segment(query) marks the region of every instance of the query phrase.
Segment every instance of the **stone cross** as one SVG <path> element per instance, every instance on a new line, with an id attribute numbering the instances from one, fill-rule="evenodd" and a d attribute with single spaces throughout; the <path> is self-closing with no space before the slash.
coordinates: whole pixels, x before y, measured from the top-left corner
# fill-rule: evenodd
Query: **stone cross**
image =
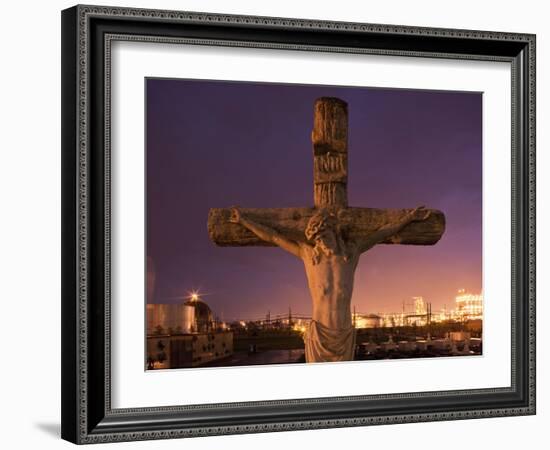
<path id="1" fill-rule="evenodd" d="M 210 208 L 208 219 L 208 232 L 211 240 L 218 246 L 279 246 L 304 260 L 314 309 L 313 319 L 306 338 L 306 358 L 308 362 L 347 360 L 352 359 L 355 334 L 350 332 L 351 322 L 350 302 L 355 268 L 360 254 L 376 244 L 434 245 L 441 237 L 445 228 L 445 215 L 440 211 L 423 209 L 422 217 L 409 209 L 382 209 L 349 207 L 347 196 L 348 162 L 348 113 L 347 104 L 339 98 L 324 98 L 317 99 L 314 106 L 314 122 L 311 137 L 313 145 L 313 207 L 293 208 L 228 208 Z M 322 242 L 314 243 L 318 232 L 328 227 L 328 220 L 318 219 L 319 214 L 331 215 L 334 227 L 338 230 L 333 252 Z M 317 259 L 312 263 L 307 262 L 312 257 Z"/>

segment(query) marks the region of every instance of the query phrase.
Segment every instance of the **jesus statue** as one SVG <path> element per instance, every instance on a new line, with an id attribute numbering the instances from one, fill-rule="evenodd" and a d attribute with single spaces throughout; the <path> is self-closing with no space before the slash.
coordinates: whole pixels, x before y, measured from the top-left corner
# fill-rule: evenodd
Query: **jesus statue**
<path id="1" fill-rule="evenodd" d="M 303 240 L 293 240 L 275 230 L 248 217 L 238 208 L 232 208 L 229 222 L 242 225 L 263 241 L 281 248 L 302 260 L 304 264 L 312 301 L 312 318 L 304 335 L 306 362 L 312 362 L 353 360 L 355 345 L 355 330 L 352 323 L 350 304 L 353 290 L 354 276 L 361 254 L 392 237 L 412 222 L 426 221 L 430 215 L 430 211 L 421 206 L 409 211 L 397 221 L 386 223 L 358 241 L 351 239 L 341 225 L 340 214 L 345 213 L 344 209 L 319 209 L 308 221 Z"/>

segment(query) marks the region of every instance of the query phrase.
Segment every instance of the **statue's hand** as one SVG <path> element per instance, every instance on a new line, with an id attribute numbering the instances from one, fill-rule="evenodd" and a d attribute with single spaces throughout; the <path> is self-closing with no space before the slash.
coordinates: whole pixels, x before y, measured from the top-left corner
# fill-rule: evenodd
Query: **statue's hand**
<path id="1" fill-rule="evenodd" d="M 241 218 L 242 218 L 240 210 L 239 211 L 238 207 L 235 207 L 231 208 L 231 214 L 229 218 L 229 222 L 238 224 L 241 222 Z"/>
<path id="2" fill-rule="evenodd" d="M 412 221 L 422 221 L 426 220 L 430 217 L 431 213 L 431 211 L 426 209 L 424 206 L 419 206 L 413 210 L 409 213 L 411 222 Z"/>

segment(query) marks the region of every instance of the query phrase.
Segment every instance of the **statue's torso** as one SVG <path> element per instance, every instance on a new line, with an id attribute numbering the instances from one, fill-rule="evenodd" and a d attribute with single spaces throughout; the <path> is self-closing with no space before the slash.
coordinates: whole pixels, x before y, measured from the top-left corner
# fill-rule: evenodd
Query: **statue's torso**
<path id="1" fill-rule="evenodd" d="M 352 326 L 351 318 L 350 305 L 353 288 L 354 274 L 359 258 L 359 253 L 350 248 L 345 256 L 341 254 L 328 255 L 322 254 L 316 263 L 312 246 L 302 246 L 301 251 L 313 304 L 312 319 L 317 321 L 329 328 L 348 328 Z"/>

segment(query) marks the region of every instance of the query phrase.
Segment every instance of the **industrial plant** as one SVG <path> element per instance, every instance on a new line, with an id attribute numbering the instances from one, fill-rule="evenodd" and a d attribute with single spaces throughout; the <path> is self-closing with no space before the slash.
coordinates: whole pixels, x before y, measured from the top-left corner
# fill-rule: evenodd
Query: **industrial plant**
<path id="1" fill-rule="evenodd" d="M 218 320 L 208 305 L 197 292 L 192 292 L 180 304 L 147 304 L 147 346 L 145 364 L 148 370 L 196 367 L 294 363 L 305 362 L 303 337 L 311 319 L 308 315 L 293 313 L 291 308 L 281 314 L 272 314 L 269 310 L 264 317 L 235 319 L 226 322 Z M 366 313 L 358 312 L 353 307 L 352 322 L 356 330 L 355 360 L 362 360 L 475 355 L 482 354 L 483 295 L 470 293 L 463 289 L 459 289 L 450 308 L 444 307 L 437 311 L 432 311 L 432 304 L 420 296 L 411 297 L 410 301 L 404 301 L 400 312 L 386 313 L 374 312 Z"/>

